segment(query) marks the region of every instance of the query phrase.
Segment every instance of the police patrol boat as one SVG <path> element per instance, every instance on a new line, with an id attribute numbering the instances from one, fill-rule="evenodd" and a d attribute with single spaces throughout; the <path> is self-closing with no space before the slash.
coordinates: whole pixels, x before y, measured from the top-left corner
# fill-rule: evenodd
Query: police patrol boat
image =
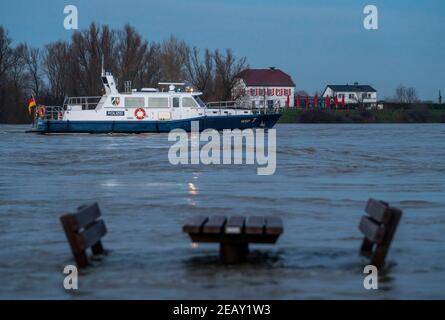
<path id="1" fill-rule="evenodd" d="M 167 132 L 179 128 L 191 132 L 191 123 L 199 120 L 199 129 L 203 130 L 211 128 L 218 130 L 228 129 L 265 128 L 272 128 L 280 118 L 280 114 L 274 109 L 265 108 L 257 109 L 246 103 L 239 101 L 210 103 L 206 104 L 199 97 L 202 93 L 189 90 L 182 90 L 178 87 L 184 83 L 158 83 L 168 87 L 168 91 L 162 91 L 152 88 L 144 88 L 139 91 L 131 89 L 131 84 L 126 86 L 125 92 L 118 92 L 114 77 L 111 73 L 102 71 L 102 80 L 105 91 L 104 95 L 100 97 L 74 97 L 66 98 L 63 106 L 40 106 L 35 108 L 32 132 L 48 134 L 55 133 L 148 133 Z"/>

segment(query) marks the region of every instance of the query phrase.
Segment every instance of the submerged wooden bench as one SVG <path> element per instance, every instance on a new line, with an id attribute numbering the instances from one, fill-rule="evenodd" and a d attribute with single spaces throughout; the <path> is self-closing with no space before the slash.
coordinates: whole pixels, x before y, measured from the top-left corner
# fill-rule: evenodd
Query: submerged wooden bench
<path id="1" fill-rule="evenodd" d="M 78 268 L 85 268 L 89 263 L 86 251 L 91 247 L 93 255 L 100 255 L 105 253 L 100 239 L 106 234 L 107 230 L 104 221 L 100 220 L 101 214 L 98 204 L 96 203 L 90 205 L 86 205 L 79 207 L 77 213 L 73 214 L 66 214 L 60 217 L 61 222 Z"/>
<path id="2" fill-rule="evenodd" d="M 359 225 L 359 229 L 365 236 L 360 249 L 360 253 L 364 256 L 370 258 L 370 264 L 373 265 L 379 269 L 383 267 L 383 266 L 402 214 L 402 210 L 392 207 L 390 207 L 388 203 L 370 198 L 368 201 L 365 211 L 368 215 L 363 216 Z"/>
<path id="3" fill-rule="evenodd" d="M 223 263 L 239 263 L 245 261 L 249 250 L 249 243 L 274 244 L 283 232 L 283 228 L 282 219 L 275 217 L 254 216 L 250 217 L 233 216 L 228 218 L 223 216 L 213 216 L 209 217 L 201 216 L 193 218 L 183 226 L 183 231 L 189 234 L 192 241 L 196 243 L 200 242 L 209 243 L 215 242 L 220 244 L 220 257 Z"/>

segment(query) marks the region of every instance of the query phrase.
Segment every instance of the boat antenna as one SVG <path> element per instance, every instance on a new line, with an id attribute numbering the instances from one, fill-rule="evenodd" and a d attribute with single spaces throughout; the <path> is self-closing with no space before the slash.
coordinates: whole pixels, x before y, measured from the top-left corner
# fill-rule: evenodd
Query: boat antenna
<path id="1" fill-rule="evenodd" d="M 101 73 L 102 77 L 105 76 L 104 63 L 104 57 L 102 54 L 101 61 L 102 67 L 101 71 L 102 69 Z"/>

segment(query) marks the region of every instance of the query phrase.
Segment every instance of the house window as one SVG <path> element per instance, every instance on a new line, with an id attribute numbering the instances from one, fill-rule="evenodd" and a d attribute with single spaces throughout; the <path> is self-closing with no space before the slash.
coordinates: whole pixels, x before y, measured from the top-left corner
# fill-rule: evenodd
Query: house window
<path id="1" fill-rule="evenodd" d="M 354 94 L 349 94 L 349 99 L 354 99 Z"/>

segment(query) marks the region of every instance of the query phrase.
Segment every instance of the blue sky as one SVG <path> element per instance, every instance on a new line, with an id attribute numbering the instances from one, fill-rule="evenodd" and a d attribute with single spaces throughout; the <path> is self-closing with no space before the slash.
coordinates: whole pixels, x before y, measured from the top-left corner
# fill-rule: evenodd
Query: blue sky
<path id="1" fill-rule="evenodd" d="M 397 85 L 415 86 L 421 99 L 437 99 L 439 88 L 445 96 L 445 1 L 441 0 L 385 0 L 364 1 L 358 0 L 316 0 L 306 1 L 274 0 L 265 1 L 231 0 L 218 1 L 208 0 L 166 0 L 162 1 L 142 0 L 41 0 L 37 1 L 15 0 L 1 0 L 0 5 L 0 24 L 7 28 L 15 43 L 25 41 L 34 46 L 39 46 L 60 39 L 70 39 L 72 32 L 63 28 L 63 9 L 65 5 L 72 4 L 77 6 L 79 11 L 79 28 L 86 28 L 92 21 L 118 28 L 129 22 L 148 40 L 160 41 L 172 34 L 192 45 L 202 48 L 232 48 L 237 56 L 246 56 L 251 67 L 259 68 L 271 66 L 278 67 L 292 76 L 298 89 L 304 89 L 312 93 L 316 90 L 322 90 L 326 84 L 343 84 L 357 81 L 375 86 L 381 98 L 392 96 Z M 376 5 L 379 11 L 379 29 L 371 31 L 363 29 L 363 8 L 368 4 Z"/>

